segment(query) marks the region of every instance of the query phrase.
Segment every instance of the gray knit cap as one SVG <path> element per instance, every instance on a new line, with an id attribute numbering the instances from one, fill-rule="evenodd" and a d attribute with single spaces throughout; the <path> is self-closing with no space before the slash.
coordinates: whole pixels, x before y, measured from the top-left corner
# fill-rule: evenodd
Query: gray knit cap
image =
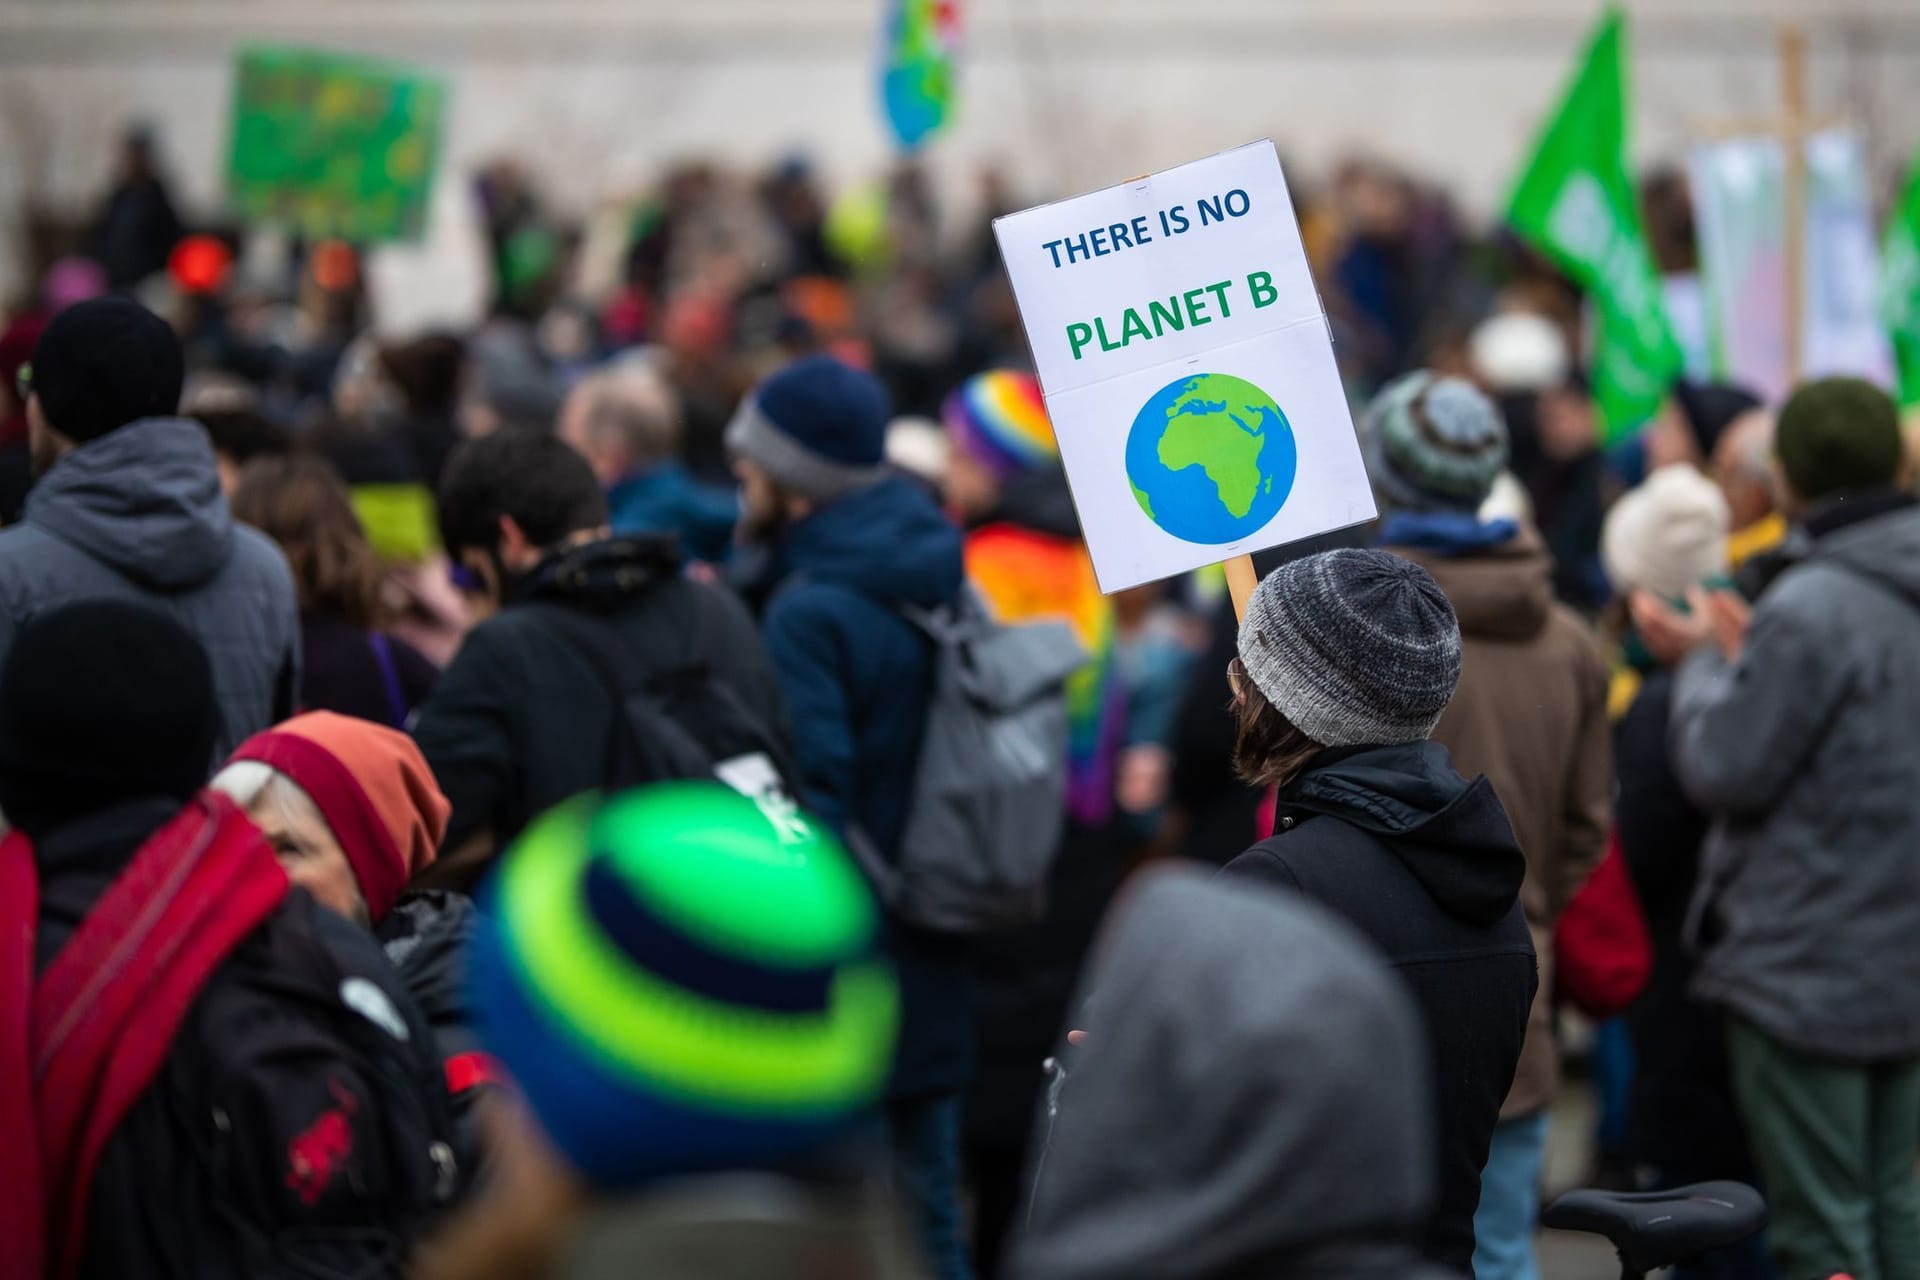
<path id="1" fill-rule="evenodd" d="M 1461 670 L 1461 636 L 1455 613 L 1445 594 L 1426 570 L 1404 558 L 1379 550 L 1343 549 L 1288 562 L 1261 580 L 1250 600 L 1238 637 L 1239 656 L 1248 676 L 1277 710 L 1315 742 L 1331 747 L 1396 744 L 1427 739 L 1453 695 Z"/>
<path id="2" fill-rule="evenodd" d="M 1418 370 L 1391 383 L 1377 395 L 1366 413 L 1364 437 L 1367 468 L 1378 494 L 1388 506 L 1405 511 L 1477 511 L 1509 458 L 1508 434 L 1500 412 L 1477 388 L 1463 380 Z"/>

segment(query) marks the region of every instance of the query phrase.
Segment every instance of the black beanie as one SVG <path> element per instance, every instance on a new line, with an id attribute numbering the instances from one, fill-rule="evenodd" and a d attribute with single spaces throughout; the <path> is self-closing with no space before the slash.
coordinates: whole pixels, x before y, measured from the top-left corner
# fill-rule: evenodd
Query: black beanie
<path id="1" fill-rule="evenodd" d="M 75 442 L 90 441 L 139 419 L 174 415 L 178 411 L 184 380 L 184 356 L 177 336 L 164 320 L 136 303 L 120 298 L 103 298 L 74 304 L 58 314 L 40 337 L 32 355 L 31 391 L 38 397 L 46 422 L 58 433 Z"/>
<path id="2" fill-rule="evenodd" d="M 1710 463 L 1719 440 L 1732 423 L 1742 415 L 1762 405 L 1760 398 L 1743 387 L 1726 383 L 1696 383 L 1683 380 L 1674 387 L 1674 397 L 1698 448 L 1703 464 Z"/>
<path id="3" fill-rule="evenodd" d="M 117 600 L 93 600 L 67 606 L 33 619 L 18 630 L 0 673 L 0 809 L 11 823 L 33 837 L 122 800 L 160 796 L 185 803 L 207 780 L 221 722 L 209 659 L 198 641 L 170 616 L 148 606 Z"/>
<path id="4" fill-rule="evenodd" d="M 1893 484 L 1898 478 L 1905 448 L 1897 411 L 1889 395 L 1868 381 L 1850 377 L 1829 377 L 1804 384 L 1791 395 L 1778 414 L 1774 447 L 1786 479 L 1801 498 L 1810 502 L 1842 491 L 1875 488 Z"/>

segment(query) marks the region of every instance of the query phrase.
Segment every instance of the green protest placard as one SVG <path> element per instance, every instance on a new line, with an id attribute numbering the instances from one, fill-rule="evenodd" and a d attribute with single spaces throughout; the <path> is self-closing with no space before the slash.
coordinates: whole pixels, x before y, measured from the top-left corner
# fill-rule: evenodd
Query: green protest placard
<path id="1" fill-rule="evenodd" d="M 334 237 L 360 242 L 416 238 L 425 226 L 447 86 L 441 80 L 403 67 L 314 50 L 257 47 L 240 50 L 236 67 L 228 189 L 236 211 L 248 221 L 281 225 L 312 237 Z"/>

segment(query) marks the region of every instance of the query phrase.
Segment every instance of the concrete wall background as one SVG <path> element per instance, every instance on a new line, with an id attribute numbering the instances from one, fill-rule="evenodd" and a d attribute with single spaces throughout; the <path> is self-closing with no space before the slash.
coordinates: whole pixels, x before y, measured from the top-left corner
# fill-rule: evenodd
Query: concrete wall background
<path id="1" fill-rule="evenodd" d="M 890 154 L 875 107 L 875 40 L 881 0 L 0 0 L 0 289 L 8 285 L 10 229 L 26 189 L 59 207 L 82 205 L 99 190 L 113 136 L 130 117 L 157 124 L 177 187 L 191 207 L 217 208 L 225 157 L 230 53 L 246 40 L 309 42 L 417 61 L 449 73 L 455 86 L 443 176 L 504 152 L 521 156 L 561 203 L 579 208 L 675 156 L 702 152 L 754 163 L 803 149 L 835 178 L 873 172 Z M 1271 134 L 1296 172 L 1311 182 L 1342 154 L 1371 152 L 1447 184 L 1473 213 L 1493 211 L 1598 6 L 1590 0 L 962 0 L 967 43 L 959 124 L 932 147 L 932 167 L 958 195 L 982 160 L 1006 162 L 1033 198 L 1060 194 Z M 1776 109 L 1775 33 L 1781 20 L 1803 23 L 1811 38 L 1815 106 L 1845 113 L 1864 133 L 1877 170 L 1891 180 L 1920 139 L 1920 4 L 1912 0 L 1636 0 L 1634 13 L 1635 147 L 1642 159 L 1676 158 L 1704 121 Z"/>

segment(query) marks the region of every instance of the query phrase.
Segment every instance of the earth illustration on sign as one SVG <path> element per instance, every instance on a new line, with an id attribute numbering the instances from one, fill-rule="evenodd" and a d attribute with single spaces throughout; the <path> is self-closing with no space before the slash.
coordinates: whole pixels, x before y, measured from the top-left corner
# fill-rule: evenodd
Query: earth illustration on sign
<path id="1" fill-rule="evenodd" d="M 1133 494 L 1145 514 L 1164 532 L 1190 543 L 1214 545 L 1231 543 L 1252 536 L 1269 523 L 1285 504 L 1295 480 L 1297 451 L 1292 429 L 1277 403 L 1257 385 L 1226 373 L 1203 373 L 1180 378 L 1157 391 L 1137 413 L 1128 436 L 1125 463 Z"/>

